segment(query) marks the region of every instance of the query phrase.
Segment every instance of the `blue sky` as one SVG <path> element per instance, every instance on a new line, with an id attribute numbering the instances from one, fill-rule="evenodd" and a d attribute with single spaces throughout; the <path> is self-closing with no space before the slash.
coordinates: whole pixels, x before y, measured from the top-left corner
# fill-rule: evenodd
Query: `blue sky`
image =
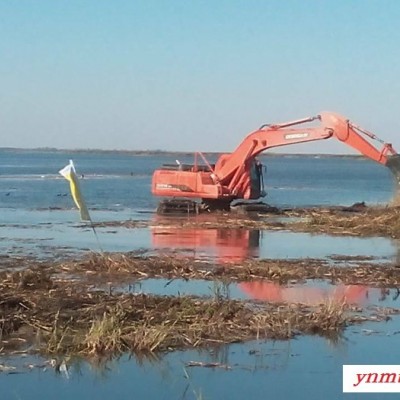
<path id="1" fill-rule="evenodd" d="M 400 2 L 395 0 L 358 1 L 288 0 L 207 1 L 63 0 L 1 0 L 0 5 L 0 107 L 1 147 L 37 147 L 78 148 L 232 151 L 248 133 L 264 123 L 285 121 L 317 114 L 325 110 L 338 112 L 393 144 L 400 152 L 400 82 Z M 284 148 L 284 152 L 349 152 L 346 146 L 333 140 Z"/>

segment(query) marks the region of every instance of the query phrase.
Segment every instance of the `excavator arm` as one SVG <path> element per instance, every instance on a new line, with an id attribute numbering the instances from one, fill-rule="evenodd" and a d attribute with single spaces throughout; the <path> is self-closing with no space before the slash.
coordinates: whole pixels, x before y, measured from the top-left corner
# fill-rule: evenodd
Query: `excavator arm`
<path id="1" fill-rule="evenodd" d="M 194 165 L 167 165 L 160 169 L 155 171 L 153 175 L 152 190 L 153 194 L 166 197 L 177 197 L 200 198 L 209 204 L 228 204 L 234 199 L 257 199 L 262 195 L 260 185 L 262 175 L 256 160 L 257 155 L 268 149 L 287 145 L 335 138 L 356 150 L 365 156 L 377 162 L 389 167 L 400 184 L 400 157 L 390 144 L 386 143 L 375 135 L 361 128 L 339 114 L 328 112 L 323 112 L 316 116 L 279 124 L 263 125 L 257 130 L 249 134 L 232 153 L 221 155 L 214 166 L 207 163 L 203 166 L 199 166 L 196 161 Z"/>
<path id="2" fill-rule="evenodd" d="M 248 167 L 249 162 L 262 152 L 270 148 L 312 141 L 328 139 L 333 137 L 353 148 L 370 159 L 385 165 L 388 161 L 388 156 L 397 154 L 390 144 L 385 143 L 373 134 L 353 124 L 343 117 L 334 113 L 324 112 L 316 116 L 281 124 L 265 125 L 248 135 L 233 153 L 221 156 L 216 165 L 215 173 L 220 183 L 227 185 L 233 193 L 243 192 L 245 183 L 245 172 Z M 318 120 L 320 126 L 310 127 L 299 127 L 297 126 Z M 373 146 L 365 137 L 381 143 L 381 150 Z"/>

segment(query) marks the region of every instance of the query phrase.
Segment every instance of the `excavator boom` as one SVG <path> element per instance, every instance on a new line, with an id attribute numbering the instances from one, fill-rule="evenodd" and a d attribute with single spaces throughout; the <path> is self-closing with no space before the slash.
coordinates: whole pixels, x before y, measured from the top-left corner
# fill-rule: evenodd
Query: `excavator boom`
<path id="1" fill-rule="evenodd" d="M 249 134 L 245 138 L 232 153 L 221 155 L 215 165 L 207 164 L 201 167 L 196 161 L 193 165 L 164 166 L 153 173 L 152 191 L 154 195 L 168 197 L 200 198 L 209 203 L 228 205 L 233 199 L 259 199 L 262 195 L 262 170 L 256 158 L 261 153 L 267 149 L 294 144 L 334 138 L 351 147 L 370 159 L 389 167 L 400 183 L 400 157 L 390 144 L 386 143 L 375 135 L 361 128 L 339 114 L 328 112 L 323 112 L 316 116 L 279 124 L 264 125 Z"/>

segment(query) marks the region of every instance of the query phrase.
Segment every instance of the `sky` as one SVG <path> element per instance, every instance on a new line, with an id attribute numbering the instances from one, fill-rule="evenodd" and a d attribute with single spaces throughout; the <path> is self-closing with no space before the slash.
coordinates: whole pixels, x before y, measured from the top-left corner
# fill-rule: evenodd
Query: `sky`
<path id="1" fill-rule="evenodd" d="M 181 0 L 0 0 L 0 111 L 1 147 L 53 147 L 62 149 L 89 148 L 127 150 L 232 151 L 248 133 L 265 123 L 276 123 L 315 115 L 322 111 L 336 111 L 390 143 L 400 152 L 400 27 L 400 0 Z M 282 148 L 283 152 L 306 153 L 350 153 L 349 147 L 333 139 Z"/>

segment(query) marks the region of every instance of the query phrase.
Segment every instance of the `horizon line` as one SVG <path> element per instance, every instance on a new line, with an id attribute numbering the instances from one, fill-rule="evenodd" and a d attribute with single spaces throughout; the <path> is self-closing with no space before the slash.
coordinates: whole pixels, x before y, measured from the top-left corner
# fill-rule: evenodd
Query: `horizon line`
<path id="1" fill-rule="evenodd" d="M 44 146 L 46 147 L 21 148 L 23 147 L 0 147 L 0 151 L 16 151 L 49 152 L 60 152 L 83 153 L 95 152 L 102 153 L 120 153 L 141 155 L 164 154 L 179 154 L 190 155 L 200 152 L 192 151 L 178 151 L 154 149 L 152 150 L 133 150 L 111 149 L 87 148 L 62 148 L 50 147 Z M 363 157 L 362 154 L 331 153 L 282 153 L 267 151 L 260 153 L 260 155 L 287 156 L 321 156 L 336 157 Z M 229 154 L 229 152 L 219 151 L 202 151 L 203 154 Z"/>

